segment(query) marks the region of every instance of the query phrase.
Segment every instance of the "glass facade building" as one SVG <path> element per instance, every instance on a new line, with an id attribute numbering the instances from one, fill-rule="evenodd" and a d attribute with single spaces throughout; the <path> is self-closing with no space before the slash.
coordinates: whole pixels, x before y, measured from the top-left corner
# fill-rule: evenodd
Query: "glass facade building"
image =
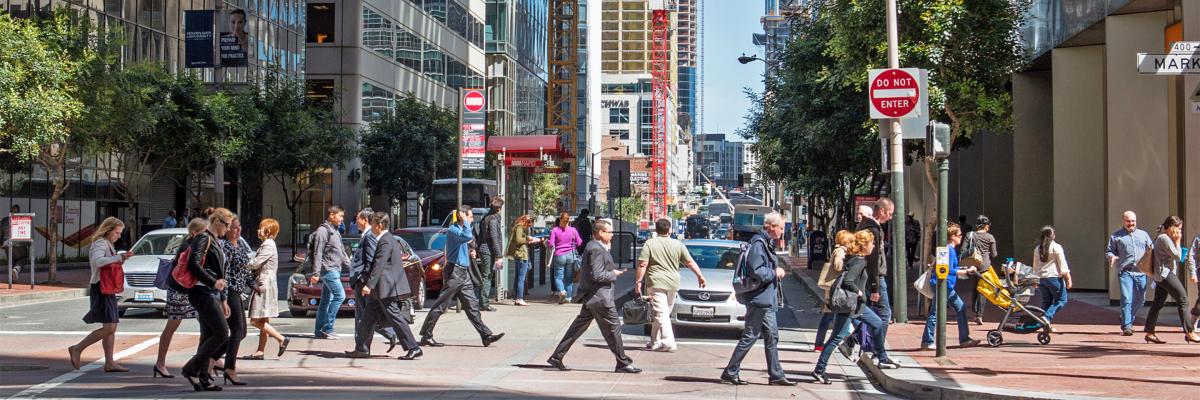
<path id="1" fill-rule="evenodd" d="M 487 78 L 490 97 L 489 106 L 489 121 L 499 135 L 541 134 L 546 124 L 546 93 L 548 66 L 548 0 L 487 0 L 486 5 L 487 13 L 485 35 L 487 54 Z"/>

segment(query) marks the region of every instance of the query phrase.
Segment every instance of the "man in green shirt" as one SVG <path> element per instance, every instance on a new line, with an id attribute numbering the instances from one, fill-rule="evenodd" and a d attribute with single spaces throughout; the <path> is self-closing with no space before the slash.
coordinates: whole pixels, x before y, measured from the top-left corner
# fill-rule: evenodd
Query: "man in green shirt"
<path id="1" fill-rule="evenodd" d="M 682 243 L 670 237 L 671 223 L 669 219 L 659 219 L 655 225 L 657 236 L 648 240 L 643 244 L 636 273 L 635 291 L 639 296 L 643 295 L 643 279 L 648 278 L 646 288 L 654 314 L 650 340 L 646 347 L 647 350 L 666 352 L 673 352 L 677 350 L 670 319 L 670 313 L 673 308 L 680 282 L 680 266 L 685 265 L 696 274 L 700 288 L 706 287 L 706 281 L 698 266 Z"/>

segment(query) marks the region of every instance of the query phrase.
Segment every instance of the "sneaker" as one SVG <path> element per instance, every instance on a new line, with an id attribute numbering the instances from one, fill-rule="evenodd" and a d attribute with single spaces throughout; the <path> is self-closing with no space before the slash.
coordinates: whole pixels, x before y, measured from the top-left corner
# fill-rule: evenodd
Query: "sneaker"
<path id="1" fill-rule="evenodd" d="M 933 349 L 933 344 L 931 343 L 922 343 L 920 346 L 919 350 L 922 351 L 928 351 Z"/>
<path id="2" fill-rule="evenodd" d="M 524 300 L 520 299 L 514 301 L 514 305 L 517 306 L 526 306 L 528 305 Z"/>
<path id="3" fill-rule="evenodd" d="M 881 369 L 897 369 L 901 367 L 899 363 L 893 360 L 882 360 L 878 362 L 877 366 Z"/>
<path id="4" fill-rule="evenodd" d="M 974 347 L 979 345 L 981 341 L 973 339 L 968 339 L 968 340 L 960 342 L 959 348 L 960 347 L 961 348 Z"/>
<path id="5" fill-rule="evenodd" d="M 853 345 L 846 342 L 843 342 L 839 344 L 837 349 L 841 352 L 841 354 L 847 358 L 851 358 L 853 353 Z"/>
<path id="6" fill-rule="evenodd" d="M 652 351 L 658 347 L 658 345 L 652 342 L 650 342 L 643 346 L 643 350 L 650 351 Z"/>
<path id="7" fill-rule="evenodd" d="M 814 346 L 814 350 L 812 351 L 819 353 L 823 351 L 824 347 L 822 346 Z"/>
<path id="8" fill-rule="evenodd" d="M 673 353 L 677 351 L 677 347 L 670 347 L 665 345 L 661 345 L 659 346 L 654 348 L 652 351 L 658 352 Z"/>

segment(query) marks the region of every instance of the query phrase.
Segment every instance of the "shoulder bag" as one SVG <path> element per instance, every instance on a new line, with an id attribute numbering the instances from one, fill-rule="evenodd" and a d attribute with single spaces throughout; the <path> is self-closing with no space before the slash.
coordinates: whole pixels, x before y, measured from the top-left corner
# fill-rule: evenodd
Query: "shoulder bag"
<path id="1" fill-rule="evenodd" d="M 978 247 L 975 234 L 972 232 L 967 234 L 962 254 L 959 261 L 960 266 L 973 267 L 983 267 L 984 260 L 983 256 Z"/>
<path id="2" fill-rule="evenodd" d="M 858 304 L 858 294 L 842 288 L 842 284 L 846 276 L 846 272 L 844 271 L 834 283 L 829 292 L 829 296 L 827 302 L 830 311 L 836 314 L 848 314 L 856 311 Z"/>
<path id="3" fill-rule="evenodd" d="M 913 286 L 920 294 L 929 299 L 934 299 L 934 290 L 930 282 L 932 278 L 932 268 L 926 268 L 922 274 L 913 282 Z"/>
<path id="4" fill-rule="evenodd" d="M 125 282 L 123 268 L 123 260 L 119 260 L 108 264 L 101 267 L 99 271 L 100 285 L 101 293 L 105 295 L 113 295 L 118 294 L 124 291 L 124 284 Z M 110 255 L 115 255 L 110 244 L 109 249 Z"/>
<path id="5" fill-rule="evenodd" d="M 171 276 L 179 285 L 186 289 L 191 289 L 196 285 L 197 281 L 196 277 L 192 274 L 188 267 L 192 248 L 190 246 L 180 254 L 179 259 L 172 271 Z M 209 238 L 201 257 L 200 264 L 202 268 L 206 259 L 206 255 L 208 250 L 211 246 L 213 239 Z"/>

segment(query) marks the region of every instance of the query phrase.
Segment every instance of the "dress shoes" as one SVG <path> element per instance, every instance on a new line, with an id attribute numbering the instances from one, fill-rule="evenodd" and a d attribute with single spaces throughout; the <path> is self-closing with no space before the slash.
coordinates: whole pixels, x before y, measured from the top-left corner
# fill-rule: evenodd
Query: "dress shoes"
<path id="1" fill-rule="evenodd" d="M 431 337 L 426 337 L 421 340 L 420 345 L 430 347 L 443 347 L 444 344 L 435 340 Z"/>
<path id="2" fill-rule="evenodd" d="M 777 386 L 796 386 L 798 383 L 791 381 L 786 378 L 780 378 L 782 379 L 770 380 L 768 385 Z"/>
<path id="3" fill-rule="evenodd" d="M 722 374 L 719 380 L 723 383 L 726 383 L 734 385 L 748 385 L 750 382 L 740 379 L 739 376 Z"/>
<path id="4" fill-rule="evenodd" d="M 423 356 L 423 350 L 419 349 L 413 349 L 408 351 L 406 355 L 398 357 L 398 359 L 403 360 L 414 360 L 422 356 Z"/>
<path id="5" fill-rule="evenodd" d="M 565 365 L 562 361 L 557 359 L 552 358 L 547 360 L 547 362 L 550 366 L 555 368 L 561 371 L 570 371 L 571 369 L 565 366 Z"/>
<path id="6" fill-rule="evenodd" d="M 346 351 L 345 353 L 348 357 L 352 358 L 356 358 L 363 359 L 370 358 L 370 353 L 358 351 Z"/>
<path id="7" fill-rule="evenodd" d="M 389 347 L 387 351 L 387 353 L 391 353 L 397 345 L 398 344 L 398 340 L 393 338 L 394 339 L 390 339 L 389 343 Z"/>
<path id="8" fill-rule="evenodd" d="M 626 366 L 622 367 L 615 368 L 615 373 L 622 373 L 637 374 L 642 372 L 642 369 L 637 368 L 632 366 Z"/>
<path id="9" fill-rule="evenodd" d="M 485 348 L 496 342 L 500 340 L 506 334 L 501 333 L 499 334 L 495 334 L 487 336 L 482 339 L 482 343 Z"/>
<path id="10" fill-rule="evenodd" d="M 496 308 L 489 305 L 490 306 L 483 307 L 479 310 L 489 312 L 494 312 L 498 310 Z"/>

